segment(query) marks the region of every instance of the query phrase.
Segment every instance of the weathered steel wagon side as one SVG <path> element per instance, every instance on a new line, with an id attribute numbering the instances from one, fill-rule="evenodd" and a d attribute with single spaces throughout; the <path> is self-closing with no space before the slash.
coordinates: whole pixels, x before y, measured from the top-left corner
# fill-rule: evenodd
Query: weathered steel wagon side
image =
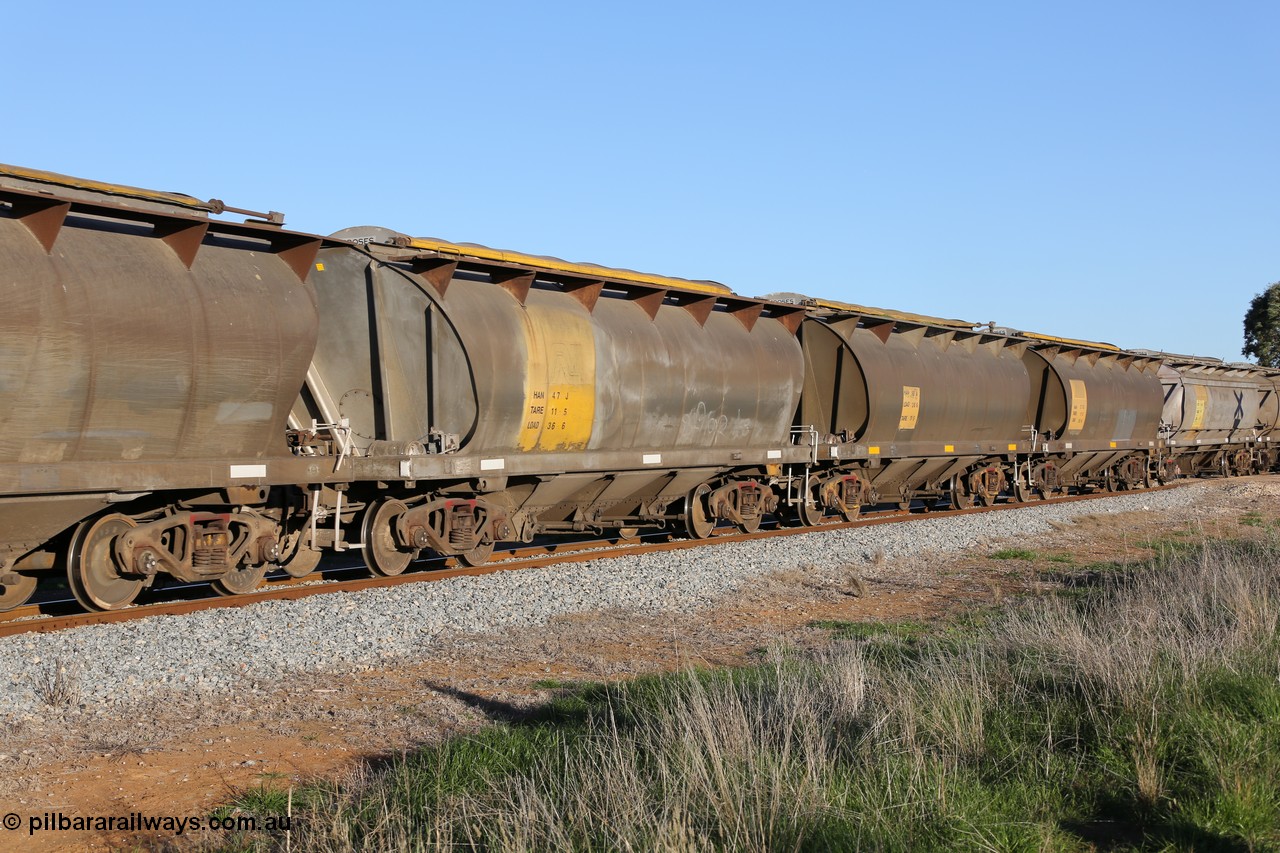
<path id="1" fill-rule="evenodd" d="M 354 472 L 349 494 L 316 496 L 335 516 L 335 525 L 317 530 L 317 545 L 344 548 L 363 544 L 365 560 L 377 573 L 398 574 L 422 550 L 459 555 L 469 563 L 485 559 L 497 540 L 528 540 L 542 531 L 658 528 L 681 523 L 692 534 L 706 536 L 718 518 L 753 529 L 773 506 L 772 478 L 784 460 L 804 454 L 791 443 L 791 418 L 800 398 L 803 361 L 795 334 L 803 309 L 736 296 L 720 285 L 635 273 L 440 241 L 413 239 L 382 229 L 362 228 L 334 235 L 360 245 L 324 248 L 314 277 L 321 313 L 319 344 L 292 419 L 300 447 L 341 445 Z"/>
<path id="2" fill-rule="evenodd" d="M 1153 477 L 1163 479 L 1168 473 L 1159 470 L 1157 432 L 1161 405 L 1158 360 L 1112 346 L 1022 333 L 1035 344 L 1023 353 L 1031 383 L 1031 398 L 1026 421 L 1034 427 L 1038 449 L 1052 457 L 1036 480 L 1049 490 L 1070 486 L 1092 486 L 1109 490 L 1149 485 Z"/>
<path id="3" fill-rule="evenodd" d="M 1258 452 L 1257 468 L 1263 472 L 1274 470 L 1280 462 L 1280 394 L 1280 370 L 1266 367 L 1264 375 L 1257 380 L 1259 403 L 1258 421 L 1262 440 Z"/>
<path id="4" fill-rule="evenodd" d="M 718 285 L 356 227 L 326 238 L 284 230 L 280 215 L 231 209 L 218 202 L 0 166 L 0 531 L 0 611 L 27 601 L 40 576 L 62 571 L 87 609 L 120 609 L 160 578 L 211 582 L 224 594 L 250 591 L 274 565 L 299 578 L 316 568 L 322 551 L 360 551 L 373 572 L 394 576 L 426 551 L 484 562 L 499 541 L 528 541 L 545 532 L 675 529 L 701 539 L 722 521 L 753 531 L 769 513 L 806 525 L 881 502 L 968 505 L 1077 489 L 1135 488 L 1185 473 L 1241 473 L 1273 468 L 1280 425 L 1280 375 L 1273 371 L 801 297 L 747 298 Z"/>
<path id="5" fill-rule="evenodd" d="M 819 436 L 830 436 L 839 463 L 828 462 L 809 485 L 819 512 L 835 509 L 848 518 L 861 504 L 885 500 L 906 505 L 917 497 L 930 502 L 949 496 L 965 506 L 975 498 L 991 503 L 1006 486 L 1017 482 L 1017 454 L 1030 451 L 1030 438 L 1024 427 L 1030 383 L 1021 356 L 1028 343 L 1008 336 L 975 330 L 972 324 L 817 300 L 801 329 L 806 361 L 805 391 L 796 426 L 813 427 Z"/>
<path id="6" fill-rule="evenodd" d="M 1275 379 L 1272 372 L 1251 364 L 1227 363 L 1214 359 L 1161 353 L 1160 379 L 1164 395 L 1161 429 L 1171 457 L 1185 474 L 1245 474 L 1269 469 L 1276 463 L 1275 453 L 1271 448 L 1278 416 Z"/>
<path id="7" fill-rule="evenodd" d="M 321 239 L 286 231 L 269 221 L 223 222 L 210 217 L 222 204 L 0 165 L 0 413 L 0 610 L 25 601 L 35 587 L 35 574 L 65 563 L 72 590 L 87 608 L 123 607 L 161 571 L 194 580 L 233 579 L 240 570 L 253 575 L 275 558 L 279 546 L 281 513 L 268 499 L 271 484 L 289 482 L 285 422 L 312 356 L 317 330 L 315 297 L 305 280 Z"/>
<path id="8" fill-rule="evenodd" d="M 833 511 L 852 518 L 861 504 L 890 501 L 905 507 L 916 498 L 930 505 L 945 497 L 956 507 L 993 503 L 1001 493 L 1023 500 L 1073 488 L 1135 488 L 1172 473 L 1160 467 L 1157 433 L 1160 405 L 1157 359 L 1099 344 L 874 308 L 796 297 L 810 308 L 801 332 L 806 359 L 805 388 L 796 428 L 812 430 L 816 468 L 806 472 L 801 519 L 810 523 Z"/>

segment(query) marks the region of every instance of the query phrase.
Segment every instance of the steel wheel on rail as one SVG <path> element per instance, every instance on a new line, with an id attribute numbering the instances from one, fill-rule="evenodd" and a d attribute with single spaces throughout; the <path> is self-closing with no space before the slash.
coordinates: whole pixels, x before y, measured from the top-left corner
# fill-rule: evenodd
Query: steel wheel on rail
<path id="1" fill-rule="evenodd" d="M 827 509 L 823 505 L 816 486 L 811 488 L 808 496 L 808 501 L 795 508 L 801 524 L 808 527 L 813 527 L 821 524 L 827 519 Z"/>
<path id="2" fill-rule="evenodd" d="M 5 612 L 25 604 L 33 595 L 37 587 L 37 579 L 33 577 L 10 570 L 0 575 L 0 612 Z"/>
<path id="3" fill-rule="evenodd" d="M 458 555 L 458 559 L 464 564 L 471 567 L 478 567 L 484 565 L 492 555 L 495 545 L 494 539 L 487 537 L 473 548 Z"/>
<path id="4" fill-rule="evenodd" d="M 212 582 L 213 589 L 220 595 L 231 596 L 245 594 L 253 591 L 261 585 L 270 566 L 266 563 L 256 566 L 240 565 Z"/>
<path id="5" fill-rule="evenodd" d="M 1033 489 L 1027 484 L 1023 483 L 1020 477 L 1015 477 L 1013 484 L 1013 494 L 1015 501 L 1022 503 L 1026 503 L 1031 501 L 1035 495 Z"/>
<path id="6" fill-rule="evenodd" d="M 635 542 L 635 540 L 640 538 L 640 528 L 618 528 L 613 530 L 613 543 L 631 542 Z"/>
<path id="7" fill-rule="evenodd" d="M 370 504 L 365 511 L 362 524 L 363 558 L 366 565 L 374 574 L 382 576 L 395 576 L 404 572 L 416 556 L 416 550 L 403 548 L 395 537 L 395 527 L 398 517 L 407 511 L 407 506 L 399 500 L 387 498 Z"/>
<path id="8" fill-rule="evenodd" d="M 970 509 L 973 505 L 973 497 L 969 487 L 967 475 L 962 474 L 954 474 L 951 481 L 950 494 L 951 505 L 955 509 Z"/>
<path id="9" fill-rule="evenodd" d="M 812 526 L 811 518 L 813 514 L 812 509 L 808 510 L 804 507 L 791 504 L 789 495 L 784 495 L 779 497 L 779 503 L 777 511 L 777 516 L 781 525 L 790 528 L 798 528 Z"/>
<path id="10" fill-rule="evenodd" d="M 692 539 L 707 539 L 712 533 L 716 524 L 715 520 L 707 513 L 706 498 L 712 491 L 707 484 L 703 483 L 697 486 L 686 496 L 684 510 L 684 520 L 687 533 Z"/>
<path id="11" fill-rule="evenodd" d="M 133 520 L 120 514 L 110 514 L 99 518 L 85 521 L 77 527 L 67 548 L 67 572 L 70 589 L 75 597 L 86 609 L 104 611 L 122 609 L 133 602 L 143 587 L 142 577 L 127 577 L 113 552 L 116 538 L 137 525 Z"/>
<path id="12" fill-rule="evenodd" d="M 317 567 L 321 559 L 322 552 L 311 548 L 308 543 L 300 542 L 292 555 L 281 562 L 280 567 L 290 576 L 296 578 L 302 578 L 312 573 Z"/>
<path id="13" fill-rule="evenodd" d="M 285 573 L 294 578 L 302 578 L 313 572 L 319 564 L 322 554 L 321 550 L 313 549 L 310 544 L 310 526 L 304 526 L 299 529 L 286 533 L 281 542 L 281 554 L 276 563 Z"/>

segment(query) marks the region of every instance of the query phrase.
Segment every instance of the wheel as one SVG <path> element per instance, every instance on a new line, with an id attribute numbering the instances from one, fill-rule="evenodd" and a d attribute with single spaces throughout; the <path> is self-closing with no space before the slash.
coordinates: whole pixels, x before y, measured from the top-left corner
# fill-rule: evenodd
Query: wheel
<path id="1" fill-rule="evenodd" d="M 1020 503 L 1025 503 L 1031 501 L 1034 495 L 1033 491 L 1030 486 L 1022 483 L 1021 480 L 1015 480 L 1013 486 L 1013 491 L 1014 499 Z"/>
<path id="2" fill-rule="evenodd" d="M 741 523 L 737 525 L 742 532 L 747 533 L 756 533 L 760 528 L 762 519 L 760 515 L 756 515 L 749 517 L 745 517 Z"/>
<path id="3" fill-rule="evenodd" d="M 476 567 L 484 565 L 489 559 L 493 553 L 495 544 L 491 538 L 487 541 L 483 541 L 475 547 L 458 555 L 458 559 L 467 566 Z"/>
<path id="4" fill-rule="evenodd" d="M 840 511 L 842 518 L 846 521 L 854 521 L 859 517 L 861 509 L 861 504 L 856 503 L 851 505 L 843 505 Z M 910 503 L 908 500 L 907 504 L 909 509 Z"/>
<path id="5" fill-rule="evenodd" d="M 973 505 L 973 498 L 971 494 L 965 476 L 957 474 L 953 476 L 950 493 L 951 503 L 954 509 L 970 509 Z"/>
<path id="6" fill-rule="evenodd" d="M 300 578 L 307 576 L 317 568 L 322 556 L 322 551 L 310 548 L 306 542 L 300 542 L 291 557 L 281 563 L 280 567 L 291 577 Z"/>
<path id="7" fill-rule="evenodd" d="M 704 539 L 710 536 L 716 525 L 715 519 L 709 517 L 706 509 L 705 498 L 711 491 L 709 486 L 704 483 L 695 487 L 685 499 L 684 516 L 686 529 L 691 539 Z"/>
<path id="8" fill-rule="evenodd" d="M 935 510 L 939 502 L 939 498 L 927 498 L 923 500 L 923 505 L 926 512 L 931 512 Z"/>
<path id="9" fill-rule="evenodd" d="M 639 527 L 624 527 L 616 529 L 616 534 L 619 539 L 626 540 L 633 540 L 637 538 L 639 534 Z"/>
<path id="10" fill-rule="evenodd" d="M 375 575 L 394 576 L 404 572 L 416 555 L 416 550 L 401 548 L 395 537 L 394 526 L 397 518 L 407 511 L 407 505 L 395 499 L 385 499 L 372 504 L 366 509 L 362 526 L 363 556 L 366 565 Z"/>
<path id="11" fill-rule="evenodd" d="M 131 518 L 117 514 L 110 514 L 95 520 L 85 521 L 78 526 L 68 546 L 67 567 L 69 586 L 74 596 L 86 609 L 106 611 L 124 608 L 134 601 L 142 589 L 144 581 L 140 578 L 126 577 L 121 574 L 114 553 L 114 545 L 116 537 L 137 526 Z"/>
<path id="12" fill-rule="evenodd" d="M 211 583 L 217 593 L 228 596 L 240 595 L 251 592 L 260 586 L 269 567 L 269 563 L 256 566 L 241 565 Z"/>
<path id="13" fill-rule="evenodd" d="M 810 527 L 820 525 L 828 515 L 826 509 L 817 498 L 814 493 L 815 489 L 810 489 L 809 496 L 813 503 L 809 505 L 803 503 L 795 508 L 801 525 Z"/>
<path id="14" fill-rule="evenodd" d="M 26 603 L 35 592 L 37 585 L 37 578 L 10 571 L 0 575 L 0 612 L 9 611 Z"/>
<path id="15" fill-rule="evenodd" d="M 898 502 L 897 506 L 899 510 L 905 512 L 909 512 L 911 508 L 912 503 L 912 499 L 906 499 Z"/>

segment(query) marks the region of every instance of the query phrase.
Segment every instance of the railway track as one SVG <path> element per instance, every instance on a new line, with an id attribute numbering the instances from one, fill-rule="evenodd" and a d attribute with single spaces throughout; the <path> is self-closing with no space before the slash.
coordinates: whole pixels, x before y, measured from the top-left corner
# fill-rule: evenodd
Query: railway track
<path id="1" fill-rule="evenodd" d="M 396 586 L 409 583 L 437 582 L 453 578 L 590 561 L 632 555 L 707 547 L 728 543 L 974 514 L 1114 497 L 1125 493 L 1097 492 L 1023 502 L 1000 503 L 989 507 L 912 512 L 899 509 L 867 513 L 851 521 L 832 521 L 815 526 L 774 528 L 746 533 L 725 528 L 706 539 L 665 539 L 654 541 L 605 539 L 532 546 L 494 553 L 488 562 L 478 567 L 463 566 L 451 558 L 422 561 L 427 567 L 392 577 L 368 576 L 340 579 L 342 575 L 367 572 L 363 565 L 330 567 L 300 579 L 285 577 L 270 579 L 256 592 L 232 596 L 207 595 L 190 599 L 137 605 L 121 610 L 101 612 L 67 612 L 77 606 L 71 598 L 46 601 L 13 609 L 0 617 L 0 637 L 60 631 L 83 626 L 119 623 L 148 617 L 181 615 L 204 610 L 241 607 L 266 601 L 303 599 L 310 596 Z M 1171 489 L 1190 481 L 1182 481 L 1145 490 L 1149 492 Z M 191 589 L 208 589 L 203 585 L 192 585 Z"/>

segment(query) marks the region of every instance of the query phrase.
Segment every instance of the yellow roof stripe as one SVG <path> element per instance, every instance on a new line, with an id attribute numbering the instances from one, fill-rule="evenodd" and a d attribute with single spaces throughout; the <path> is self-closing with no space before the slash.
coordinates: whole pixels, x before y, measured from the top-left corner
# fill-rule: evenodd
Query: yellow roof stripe
<path id="1" fill-rule="evenodd" d="M 1066 345 L 1087 347 L 1097 349 L 1116 352 L 1121 351 L 1120 347 L 1111 344 L 1059 337 L 1028 332 L 1017 332 L 1021 337 Z"/>
<path id="2" fill-rule="evenodd" d="M 728 295 L 734 292 L 726 286 L 715 282 L 696 281 L 589 264 L 567 262 L 561 259 L 496 249 L 475 244 L 456 243 L 430 238 L 413 238 L 408 245 L 413 248 L 453 255 L 458 255 L 585 276 L 611 279 L 663 287 L 672 287 L 720 295 Z"/>
<path id="3" fill-rule="evenodd" d="M 9 176 L 27 180 L 64 186 L 88 191 L 125 196 L 198 209 L 207 210 L 212 209 L 208 203 L 187 195 L 149 190 L 128 186 L 82 179 L 46 171 L 0 164 L 0 176 Z"/>
<path id="4" fill-rule="evenodd" d="M 898 311 L 890 309 L 877 308 L 824 299 L 815 299 L 814 301 L 818 307 L 834 310 L 847 311 L 906 322 L 949 327 L 968 330 L 974 328 L 976 324 L 958 319 L 946 319 Z"/>

